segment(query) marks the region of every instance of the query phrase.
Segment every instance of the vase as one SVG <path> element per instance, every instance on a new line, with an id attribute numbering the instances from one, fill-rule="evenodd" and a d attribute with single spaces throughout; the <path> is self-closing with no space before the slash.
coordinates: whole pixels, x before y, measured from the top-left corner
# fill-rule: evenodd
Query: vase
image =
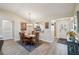
<path id="1" fill-rule="evenodd" d="M 75 42 L 75 37 L 71 37 L 68 39 L 72 42 Z"/>

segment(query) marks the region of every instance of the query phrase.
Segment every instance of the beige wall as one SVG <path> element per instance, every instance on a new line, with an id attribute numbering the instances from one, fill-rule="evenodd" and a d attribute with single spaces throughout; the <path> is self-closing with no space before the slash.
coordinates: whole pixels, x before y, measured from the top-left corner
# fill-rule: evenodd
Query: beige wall
<path id="1" fill-rule="evenodd" d="M 51 32 L 51 20 L 50 19 L 48 20 L 43 20 L 39 23 L 42 25 L 44 32 L 41 32 L 40 35 L 40 39 L 44 41 L 50 42 L 54 42 L 52 41 L 54 40 Z M 47 30 L 45 27 L 45 22 L 49 22 L 49 28 Z"/>
<path id="2" fill-rule="evenodd" d="M 19 36 L 20 28 L 20 24 L 21 22 L 25 22 L 29 23 L 29 21 L 28 21 L 20 16 L 19 16 L 14 13 L 9 12 L 4 10 L 0 10 L 0 16 L 3 17 L 8 17 L 7 21 L 8 20 L 11 21 L 15 24 L 12 25 L 14 25 L 13 32 L 14 30 L 13 34 L 14 32 L 14 38 L 15 40 L 19 40 Z M 1 24 L 0 26 L 0 30 L 1 30 Z M 2 20 L 2 19 L 1 18 L 1 20 Z M 2 32 L 0 32 L 0 33 L 1 33 Z"/>

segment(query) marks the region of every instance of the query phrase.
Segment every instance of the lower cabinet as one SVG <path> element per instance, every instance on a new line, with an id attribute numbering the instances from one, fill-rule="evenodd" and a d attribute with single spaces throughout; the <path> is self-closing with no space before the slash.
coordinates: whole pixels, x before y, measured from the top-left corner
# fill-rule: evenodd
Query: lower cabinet
<path id="1" fill-rule="evenodd" d="M 67 42 L 68 51 L 68 55 L 79 55 L 79 44 L 74 42 Z"/>

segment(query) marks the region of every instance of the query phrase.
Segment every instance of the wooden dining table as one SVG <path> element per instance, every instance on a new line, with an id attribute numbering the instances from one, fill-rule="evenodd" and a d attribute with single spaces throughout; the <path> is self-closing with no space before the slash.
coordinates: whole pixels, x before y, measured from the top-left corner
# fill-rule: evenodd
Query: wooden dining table
<path id="1" fill-rule="evenodd" d="M 24 36 L 29 38 L 32 37 L 32 38 L 36 36 L 32 34 L 29 35 L 27 34 Z"/>
<path id="2" fill-rule="evenodd" d="M 28 35 L 28 34 L 24 36 L 29 40 L 30 44 L 34 43 L 33 42 L 34 37 L 35 39 L 35 35 L 32 34 Z"/>

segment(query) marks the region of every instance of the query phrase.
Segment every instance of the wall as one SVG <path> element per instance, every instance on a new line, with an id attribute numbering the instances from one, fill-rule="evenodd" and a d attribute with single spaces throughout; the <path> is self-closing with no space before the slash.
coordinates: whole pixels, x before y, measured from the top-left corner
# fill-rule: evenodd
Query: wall
<path id="1" fill-rule="evenodd" d="M 0 18 L 0 38 L 2 38 L 2 22 Z"/>
<path id="2" fill-rule="evenodd" d="M 3 10 L 0 9 L 0 16 L 3 17 L 7 17 L 8 19 L 6 20 L 12 21 L 14 24 L 13 23 L 14 27 L 13 25 L 14 29 L 13 27 L 14 33 L 13 31 L 14 35 L 14 39 L 16 40 L 19 40 L 19 36 L 20 28 L 20 23 L 23 22 L 28 22 L 26 23 L 30 22 L 25 20 L 27 19 L 22 18 L 22 17 L 17 15 L 14 13 L 13 13 Z M 0 28 L 1 28 L 1 22 L 0 24 Z M 2 20 L 2 19 L 1 18 L 1 20 Z M 0 29 L 0 30 L 1 30 L 2 29 Z M 0 31 L 0 33 L 1 33 L 1 32 Z"/>
<path id="3" fill-rule="evenodd" d="M 20 24 L 21 22 L 25 22 L 30 23 L 29 21 L 25 21 L 27 20 L 21 17 L 22 16 L 18 16 L 15 14 L 4 10 L 0 10 L 0 16 L 3 17 L 7 17 L 8 19 L 7 20 L 11 21 L 15 24 L 13 24 L 14 29 L 13 27 L 14 33 L 13 31 L 14 35 L 13 34 L 15 41 L 19 40 L 19 36 L 20 28 Z M 44 41 L 51 42 L 53 41 L 51 34 L 51 25 L 50 27 L 51 23 L 52 22 L 48 21 L 49 23 L 49 29 L 45 29 L 45 22 L 47 22 L 47 20 L 42 22 L 43 23 L 44 31 L 45 32 L 40 34 L 40 39 Z M 0 32 L 1 34 L 2 32 L 3 31 Z M 2 20 L 2 19 L 1 18 L 1 20 Z M 1 25 L 1 22 L 0 24 Z M 1 26 L 0 27 L 1 28 Z M 1 29 L 0 29 L 0 30 L 1 30 Z"/>
<path id="4" fill-rule="evenodd" d="M 74 15 L 78 10 L 79 12 L 79 4 L 77 3 L 75 7 Z"/>
<path id="5" fill-rule="evenodd" d="M 44 32 L 41 32 L 40 35 L 40 39 L 44 41 L 50 42 L 54 42 L 52 41 L 54 40 L 52 35 L 51 32 L 51 21 L 49 20 L 43 20 L 45 21 L 41 21 L 40 24 L 42 25 Z M 45 22 L 49 22 L 49 28 L 47 30 L 45 27 Z"/>
<path id="6" fill-rule="evenodd" d="M 56 21 L 56 38 L 67 38 L 66 32 L 67 33 L 67 32 L 72 30 L 73 28 L 73 17 L 67 17 L 65 18 L 55 19 Z M 44 32 L 42 33 L 41 31 L 40 35 L 40 39 L 44 41 L 51 42 L 53 42 L 54 38 L 52 34 L 53 34 L 51 30 L 51 20 L 44 20 L 39 23 L 43 26 Z M 61 33 L 60 30 L 60 25 L 63 25 L 61 24 L 66 24 L 66 31 L 65 30 L 61 30 Z M 49 22 L 49 28 L 47 29 L 45 29 L 45 22 Z"/>
<path id="7" fill-rule="evenodd" d="M 76 7 L 74 12 L 74 16 L 77 16 L 77 11 L 79 11 L 79 4 L 76 4 Z M 77 29 L 78 29 L 78 23 L 79 23 L 78 21 L 79 19 L 76 18 L 77 21 L 76 22 L 77 23 Z M 78 30 L 77 30 L 77 36 L 79 38 L 79 33 Z M 79 40 L 79 39 L 78 39 Z"/>

